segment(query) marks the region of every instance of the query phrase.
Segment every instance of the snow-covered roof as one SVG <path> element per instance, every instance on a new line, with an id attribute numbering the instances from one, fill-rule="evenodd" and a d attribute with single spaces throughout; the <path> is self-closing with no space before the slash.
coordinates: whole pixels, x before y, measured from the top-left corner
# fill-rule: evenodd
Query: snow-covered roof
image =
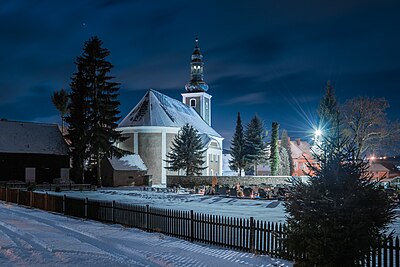
<path id="1" fill-rule="evenodd" d="M 209 126 L 193 108 L 177 100 L 160 93 L 154 90 L 150 89 L 134 108 L 129 113 L 121 122 L 119 125 L 120 128 L 126 127 L 143 126 L 181 127 L 188 123 L 198 130 L 200 134 L 204 133 L 210 136 L 217 137 L 221 137 L 214 129 Z"/>
<path id="2" fill-rule="evenodd" d="M 370 163 L 370 164 L 368 168 L 368 171 L 373 172 L 389 172 L 389 168 L 388 170 L 386 167 L 379 163 L 375 163 L 374 162 Z"/>
<path id="3" fill-rule="evenodd" d="M 129 155 L 119 158 L 119 159 L 115 157 L 109 158 L 108 159 L 114 170 L 124 171 L 135 170 L 146 171 L 147 169 L 146 165 L 145 164 L 139 155 L 135 154 L 131 154 L 133 155 Z"/>
<path id="4" fill-rule="evenodd" d="M 310 144 L 308 142 L 299 140 L 294 140 L 296 141 L 290 141 L 290 146 L 292 154 L 292 158 L 296 159 L 303 158 L 303 154 L 304 155 L 307 157 L 312 157 L 312 153 Z"/>
<path id="5" fill-rule="evenodd" d="M 48 124 L 25 122 L 6 121 L 2 120 L 0 123 L 0 153 L 19 153 L 42 154 L 63 155 L 67 155 L 69 151 L 66 143 L 57 125 L 53 124 Z"/>

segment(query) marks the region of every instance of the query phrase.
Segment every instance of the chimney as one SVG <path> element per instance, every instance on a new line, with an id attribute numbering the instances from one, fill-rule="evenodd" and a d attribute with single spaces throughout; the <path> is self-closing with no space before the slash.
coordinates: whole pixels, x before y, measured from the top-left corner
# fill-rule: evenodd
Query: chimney
<path id="1" fill-rule="evenodd" d="M 300 138 L 297 138 L 296 140 L 297 146 L 300 146 L 301 142 L 300 143 Z"/>

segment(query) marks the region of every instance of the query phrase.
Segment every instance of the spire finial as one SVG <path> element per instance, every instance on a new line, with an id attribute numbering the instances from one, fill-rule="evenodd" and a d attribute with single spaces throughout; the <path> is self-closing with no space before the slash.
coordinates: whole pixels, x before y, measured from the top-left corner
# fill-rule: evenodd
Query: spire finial
<path id="1" fill-rule="evenodd" d="M 195 43 L 196 41 L 196 46 L 194 47 L 198 48 L 198 36 L 196 34 Z"/>

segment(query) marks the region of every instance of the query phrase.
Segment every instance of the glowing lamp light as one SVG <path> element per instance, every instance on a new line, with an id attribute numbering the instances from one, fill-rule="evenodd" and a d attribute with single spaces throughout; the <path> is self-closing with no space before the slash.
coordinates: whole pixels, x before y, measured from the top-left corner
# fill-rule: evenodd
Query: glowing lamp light
<path id="1" fill-rule="evenodd" d="M 317 136 L 321 136 L 322 135 L 322 131 L 320 129 L 316 129 L 318 130 L 315 130 L 315 135 Z"/>

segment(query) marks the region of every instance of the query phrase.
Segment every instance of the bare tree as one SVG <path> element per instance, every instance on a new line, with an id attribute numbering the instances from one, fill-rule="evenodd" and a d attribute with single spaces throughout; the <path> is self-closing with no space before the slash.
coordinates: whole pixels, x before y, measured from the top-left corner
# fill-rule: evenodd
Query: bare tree
<path id="1" fill-rule="evenodd" d="M 349 138 L 354 141 L 357 148 L 357 158 L 365 156 L 367 152 L 372 152 L 377 150 L 381 144 L 390 138 L 390 132 L 388 120 L 386 114 L 386 110 L 389 106 L 388 101 L 384 98 L 357 97 L 346 101 L 342 108 L 342 113 L 344 125 L 344 134 Z"/>
<path id="2" fill-rule="evenodd" d="M 69 99 L 67 91 L 65 89 L 61 89 L 58 91 L 54 91 L 52 95 L 51 94 L 51 99 L 53 104 L 60 113 L 62 122 L 62 132 L 64 135 L 64 131 L 65 117 L 68 112 L 68 109 Z"/>

